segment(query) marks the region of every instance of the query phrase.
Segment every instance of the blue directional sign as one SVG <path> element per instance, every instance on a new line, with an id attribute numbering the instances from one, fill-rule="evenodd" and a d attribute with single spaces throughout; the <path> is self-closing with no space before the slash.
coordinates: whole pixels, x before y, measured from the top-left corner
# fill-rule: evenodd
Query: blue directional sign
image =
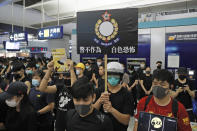
<path id="1" fill-rule="evenodd" d="M 63 37 L 63 26 L 57 26 L 53 27 L 43 28 L 39 29 L 38 34 L 38 40 L 51 39 L 62 39 Z"/>
<path id="2" fill-rule="evenodd" d="M 28 34 L 26 32 L 22 32 L 20 33 L 10 33 L 9 40 L 10 38 L 10 42 L 17 42 L 28 41 Z"/>

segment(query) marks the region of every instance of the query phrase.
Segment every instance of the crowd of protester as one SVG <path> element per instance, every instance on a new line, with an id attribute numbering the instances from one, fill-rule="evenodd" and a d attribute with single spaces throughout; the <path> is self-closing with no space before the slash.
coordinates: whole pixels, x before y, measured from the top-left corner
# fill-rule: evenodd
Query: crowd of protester
<path id="1" fill-rule="evenodd" d="M 192 110 L 192 99 L 195 99 L 195 87 L 192 81 L 187 76 L 187 72 L 186 68 L 182 67 L 178 69 L 178 77 L 175 81 L 171 72 L 162 68 L 162 62 L 160 61 L 156 62 L 157 69 L 152 72 L 150 67 L 146 66 L 145 62 L 141 62 L 139 70 L 132 65 L 125 66 L 123 63 L 115 62 L 109 62 L 106 67 L 104 65 L 102 58 L 97 58 L 96 61 L 89 60 L 83 63 L 76 63 L 71 60 L 67 60 L 65 63 L 69 66 L 69 71 L 63 72 L 57 72 L 54 68 L 54 63 L 52 59 L 44 58 L 27 58 L 23 59 L 17 58 L 0 58 L 0 130 L 5 131 L 77 131 L 127 131 L 129 123 L 131 117 L 135 117 L 134 131 L 137 131 L 139 112 L 142 111 L 150 112 L 170 117 L 175 117 L 173 114 L 171 109 L 174 99 L 178 99 L 178 110 L 176 115 L 178 123 L 178 131 L 191 131 L 190 121 L 195 122 L 196 118 Z M 107 90 L 105 87 L 105 68 L 107 69 Z M 150 96 L 150 101 L 145 108 L 146 101 Z"/>

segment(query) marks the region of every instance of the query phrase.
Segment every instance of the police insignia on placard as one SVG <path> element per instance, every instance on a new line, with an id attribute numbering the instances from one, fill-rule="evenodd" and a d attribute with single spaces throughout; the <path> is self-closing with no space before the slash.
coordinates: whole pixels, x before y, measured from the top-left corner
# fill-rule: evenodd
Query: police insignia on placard
<path id="1" fill-rule="evenodd" d="M 102 45 L 103 46 L 109 46 L 114 44 L 120 41 L 120 39 L 121 38 L 117 37 L 118 31 L 119 30 L 117 21 L 113 18 L 109 18 L 111 17 L 111 13 L 110 15 L 107 11 L 102 15 L 103 20 L 101 19 L 98 20 L 95 25 L 95 34 L 97 35 L 98 39 L 94 39 L 94 41 L 98 44 Z"/>

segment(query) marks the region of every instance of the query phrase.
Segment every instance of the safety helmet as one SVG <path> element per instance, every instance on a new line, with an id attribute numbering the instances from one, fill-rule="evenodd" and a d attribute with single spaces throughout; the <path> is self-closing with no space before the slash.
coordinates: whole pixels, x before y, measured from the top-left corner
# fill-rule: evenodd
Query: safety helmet
<path id="1" fill-rule="evenodd" d="M 85 65 L 83 63 L 79 63 L 74 67 L 78 68 L 82 68 L 80 69 L 85 70 Z"/>
<path id="2" fill-rule="evenodd" d="M 122 65 L 118 62 L 111 62 L 107 64 L 107 72 L 110 73 L 118 73 L 123 74 L 124 73 L 124 69 Z"/>

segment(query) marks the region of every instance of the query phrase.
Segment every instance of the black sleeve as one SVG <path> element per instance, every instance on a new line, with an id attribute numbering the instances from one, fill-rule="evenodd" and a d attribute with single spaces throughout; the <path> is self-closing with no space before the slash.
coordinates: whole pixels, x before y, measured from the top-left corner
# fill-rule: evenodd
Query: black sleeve
<path id="1" fill-rule="evenodd" d="M 102 131 L 113 131 L 113 125 L 111 119 L 108 118 L 110 117 L 105 116 L 105 118 L 103 124 L 103 128 L 104 130 Z"/>
<path id="2" fill-rule="evenodd" d="M 131 93 L 127 91 L 125 94 L 124 98 L 123 111 L 124 114 L 130 114 L 132 117 L 134 114 L 134 101 Z"/>
<path id="3" fill-rule="evenodd" d="M 37 124 L 36 113 L 34 112 L 30 113 L 28 116 L 27 125 L 28 131 L 37 131 L 37 127 L 36 122 Z"/>

